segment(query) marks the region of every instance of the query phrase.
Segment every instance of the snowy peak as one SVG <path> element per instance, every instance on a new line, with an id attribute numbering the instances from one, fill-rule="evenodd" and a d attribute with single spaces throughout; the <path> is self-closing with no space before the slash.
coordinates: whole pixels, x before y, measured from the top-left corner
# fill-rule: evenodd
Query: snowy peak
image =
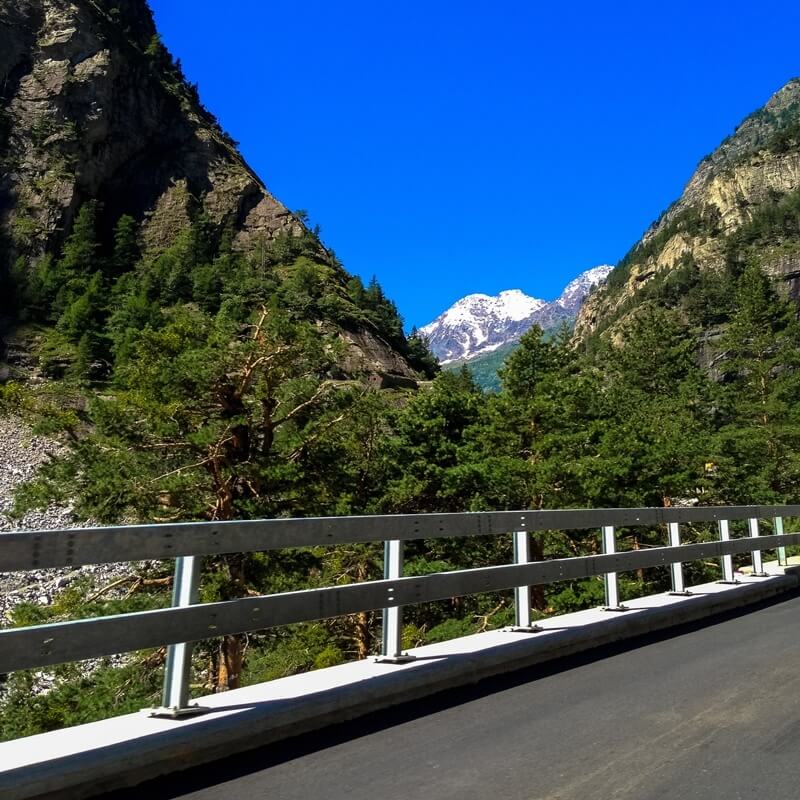
<path id="1" fill-rule="evenodd" d="M 586 297 L 593 287 L 603 282 L 614 267 L 609 265 L 601 265 L 585 271 L 567 285 L 560 296 L 555 302 L 565 309 L 576 315 Z"/>
<path id="2" fill-rule="evenodd" d="M 524 319 L 538 309 L 545 305 L 544 301 L 525 295 L 520 289 L 505 290 L 496 296 L 492 296 L 484 294 L 474 294 L 468 295 L 458 301 L 433 322 L 423 328 L 423 333 L 439 324 L 454 324 L 464 322 L 473 322 L 481 317 L 515 321 Z"/>
<path id="3" fill-rule="evenodd" d="M 493 298 L 499 307 L 499 313 L 506 316 L 509 319 L 517 321 L 524 319 L 546 304 L 545 301 L 528 296 L 518 289 L 501 291 L 497 298 Z"/>
<path id="4" fill-rule="evenodd" d="M 546 305 L 545 301 L 528 296 L 518 289 L 502 291 L 499 295 L 473 294 L 463 297 L 431 323 L 421 328 L 420 332 L 428 339 L 429 345 L 443 364 L 470 356 L 464 354 L 489 352 L 506 342 L 505 332 L 519 328 L 539 310 Z"/>
<path id="5" fill-rule="evenodd" d="M 483 294 L 471 294 L 459 300 L 432 322 L 420 329 L 420 333 L 426 337 L 432 350 L 443 364 L 471 358 L 488 353 L 506 344 L 517 341 L 534 323 L 548 328 L 573 319 L 592 287 L 606 278 L 612 267 L 598 266 L 585 272 L 569 283 L 558 299 L 549 303 L 527 295 L 519 289 L 504 290 L 495 296 Z"/>

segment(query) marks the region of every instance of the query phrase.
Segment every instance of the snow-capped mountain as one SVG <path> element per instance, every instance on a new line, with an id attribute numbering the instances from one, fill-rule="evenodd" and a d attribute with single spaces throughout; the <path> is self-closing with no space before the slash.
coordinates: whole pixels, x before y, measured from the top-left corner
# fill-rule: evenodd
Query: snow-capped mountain
<path id="1" fill-rule="evenodd" d="M 535 313 L 547 305 L 544 301 L 526 295 L 517 289 L 502 292 L 496 296 L 481 294 L 471 294 L 458 301 L 434 321 L 419 330 L 427 339 L 430 347 L 442 364 L 492 351 L 506 342 L 518 337 L 533 324 L 528 322 Z"/>
<path id="2" fill-rule="evenodd" d="M 570 282 L 556 301 L 548 302 L 529 296 L 517 289 L 503 291 L 498 295 L 472 294 L 462 298 L 432 322 L 419 329 L 421 334 L 427 338 L 430 348 L 442 364 L 474 358 L 516 341 L 534 324 L 539 324 L 544 330 L 573 320 L 592 287 L 604 280 L 613 268 L 604 264 L 586 271 Z"/>

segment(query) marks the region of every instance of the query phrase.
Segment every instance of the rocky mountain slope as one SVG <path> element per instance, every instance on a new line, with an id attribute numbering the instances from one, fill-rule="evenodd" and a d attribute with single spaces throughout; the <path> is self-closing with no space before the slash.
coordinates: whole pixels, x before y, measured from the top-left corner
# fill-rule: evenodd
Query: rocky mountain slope
<path id="1" fill-rule="evenodd" d="M 582 339 L 613 326 L 646 299 L 663 296 L 668 280 L 676 286 L 694 281 L 692 274 L 736 273 L 750 257 L 758 260 L 762 269 L 794 296 L 800 294 L 800 234 L 795 215 L 800 189 L 800 79 L 793 79 L 771 97 L 765 106 L 747 117 L 714 152 L 702 160 L 679 199 L 657 220 L 617 266 L 601 290 L 595 293 L 581 310 L 576 323 L 576 338 Z"/>
<path id="2" fill-rule="evenodd" d="M 515 342 L 536 323 L 546 330 L 574 320 L 583 302 L 593 288 L 605 279 L 613 267 L 603 265 L 587 270 L 570 282 L 557 299 L 549 302 L 528 296 L 518 289 L 503 291 L 498 295 L 472 294 L 461 299 L 433 321 L 419 330 L 427 339 L 429 345 L 442 364 L 471 360 L 493 352 Z"/>
<path id="3" fill-rule="evenodd" d="M 4 0 L 0 4 L 0 85 L 2 89 L 3 124 L 2 223 L 10 235 L 14 252 L 38 253 L 55 244 L 67 231 L 79 205 L 86 199 L 98 199 L 112 221 L 125 212 L 143 221 L 142 234 L 147 248 L 166 247 L 189 221 L 195 206 L 200 206 L 217 226 L 234 225 L 240 243 L 287 230 L 300 230 L 301 224 L 266 188 L 241 157 L 234 144 L 200 103 L 196 90 L 184 81 L 180 69 L 160 43 L 150 12 L 141 0 Z"/>
<path id="4" fill-rule="evenodd" d="M 95 202 L 101 251 L 113 248 L 114 226 L 126 215 L 136 223 L 137 246 L 145 262 L 153 262 L 199 221 L 215 245 L 224 240 L 240 253 L 262 252 L 283 235 L 316 242 L 313 255 L 325 277 L 327 294 L 348 302 L 348 275 L 298 218 L 274 197 L 240 155 L 236 144 L 202 105 L 197 88 L 185 79 L 179 66 L 160 41 L 146 0 L 0 0 L 0 289 L 11 296 L 10 275 L 19 263 L 30 272 L 47 256 L 58 257 L 84 203 Z M 343 327 L 346 371 L 414 376 L 405 358 L 404 341 L 394 341 L 378 326 L 353 319 Z"/>

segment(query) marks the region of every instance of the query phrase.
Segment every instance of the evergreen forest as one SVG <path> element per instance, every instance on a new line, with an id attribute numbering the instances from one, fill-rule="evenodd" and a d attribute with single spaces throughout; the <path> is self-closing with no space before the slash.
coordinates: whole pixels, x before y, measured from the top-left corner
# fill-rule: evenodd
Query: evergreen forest
<path id="1" fill-rule="evenodd" d="M 45 379 L 33 383 L 20 374 L 0 386 L 2 413 L 21 415 L 40 432 L 63 440 L 66 449 L 16 495 L 16 514 L 54 502 L 73 503 L 78 517 L 106 523 L 495 510 L 793 502 L 800 486 L 800 335 L 796 305 L 765 276 L 752 243 L 796 219 L 795 206 L 777 205 L 769 221 L 740 230 L 736 256 L 718 270 L 678 269 L 657 280 L 612 333 L 577 341 L 566 330 L 552 337 L 533 327 L 504 361 L 497 392 L 483 392 L 467 368 L 442 373 L 419 336 L 406 337 L 398 311 L 374 280 L 367 285 L 348 275 L 312 234 L 279 236 L 247 253 L 232 248 L 230 231 L 217 232 L 202 214 L 161 254 L 139 252 L 136 220 L 126 215 L 104 228 L 101 207 L 86 202 L 59 252 L 36 261 L 21 257 L 5 279 L 6 314 L 12 314 Z M 0 740 L 157 705 L 165 654 L 163 649 L 92 664 L 58 666 L 46 692 L 37 671 L 8 675 L 0 717 Z M 364 614 L 205 641 L 195 648 L 193 692 L 199 695 L 369 656 L 380 647 L 380 614 Z M 378 544 L 208 557 L 203 566 L 201 600 L 209 601 L 373 579 L 382 575 L 382 547 Z M 172 563 L 140 563 L 111 587 L 74 582 L 50 605 L 20 604 L 12 614 L 16 626 L 167 606 Z M 405 647 L 510 624 L 513 614 L 511 593 L 495 593 L 406 608 Z M 417 541 L 406 545 L 406 575 L 510 562 L 510 537 Z M 344 370 L 342 330 L 368 329 L 402 355 L 421 377 L 419 388 L 377 388 L 355 370 Z M 536 588 L 533 604 L 540 617 L 602 604 L 603 581 L 590 579 Z M 600 552 L 598 531 L 537 534 L 536 559 Z M 666 569 L 621 575 L 622 598 L 668 588 Z M 665 544 L 664 530 L 619 530 L 623 550 Z M 716 563 L 691 564 L 688 582 L 719 577 Z M 685 526 L 687 541 L 716 536 L 711 526 Z"/>

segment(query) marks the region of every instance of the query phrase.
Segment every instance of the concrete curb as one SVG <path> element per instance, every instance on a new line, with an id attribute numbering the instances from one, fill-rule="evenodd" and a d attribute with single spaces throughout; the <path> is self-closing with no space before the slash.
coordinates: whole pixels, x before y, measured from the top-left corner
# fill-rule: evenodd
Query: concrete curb
<path id="1" fill-rule="evenodd" d="M 594 609 L 544 620 L 544 632 L 532 634 L 492 631 L 409 651 L 419 660 L 401 666 L 364 661 L 295 676 L 198 700 L 212 713 L 178 721 L 148 718 L 145 714 L 134 714 L 0 744 L 0 795 L 6 800 L 80 800 L 230 755 L 416 699 L 498 675 L 753 604 L 800 587 L 800 570 L 788 568 L 785 574 L 762 578 L 745 577 L 738 585 L 707 584 L 693 588 L 689 597 L 661 595 L 630 601 L 631 611 L 614 613 Z"/>

